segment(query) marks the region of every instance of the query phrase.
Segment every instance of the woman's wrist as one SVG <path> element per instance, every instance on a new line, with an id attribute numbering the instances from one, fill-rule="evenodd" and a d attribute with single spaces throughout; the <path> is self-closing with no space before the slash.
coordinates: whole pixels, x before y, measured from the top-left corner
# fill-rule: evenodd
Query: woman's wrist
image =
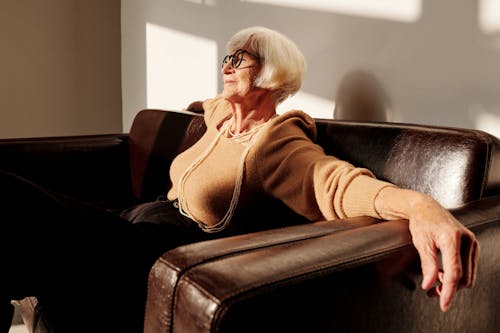
<path id="1" fill-rule="evenodd" d="M 378 194 L 375 199 L 375 209 L 382 218 L 387 220 L 402 219 L 409 219 L 415 212 L 415 210 L 420 210 L 424 207 L 428 207 L 436 202 L 431 197 L 423 193 L 407 189 L 404 189 L 396 187 L 384 187 Z"/>

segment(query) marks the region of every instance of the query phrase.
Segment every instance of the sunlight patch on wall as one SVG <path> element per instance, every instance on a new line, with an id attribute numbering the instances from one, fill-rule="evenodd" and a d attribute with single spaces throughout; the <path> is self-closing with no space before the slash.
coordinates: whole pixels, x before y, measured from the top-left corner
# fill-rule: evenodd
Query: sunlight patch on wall
<path id="1" fill-rule="evenodd" d="M 481 130 L 500 138 L 500 114 L 496 114 L 489 112 L 483 107 L 479 105 L 472 105 L 469 109 L 469 113 L 473 115 L 475 124 L 474 127 L 479 130 Z"/>
<path id="2" fill-rule="evenodd" d="M 333 100 L 329 100 L 324 98 L 319 97 L 315 95 L 299 91 L 298 93 L 281 103 L 277 108 L 277 113 L 282 114 L 285 112 L 292 110 L 301 110 L 308 114 L 314 118 L 328 119 L 332 119 L 333 115 L 334 105 L 335 107 Z"/>
<path id="3" fill-rule="evenodd" d="M 484 33 L 489 34 L 496 33 L 500 32 L 500 0 L 479 0 L 479 9 L 478 13 L 479 17 L 478 19 L 480 28 Z"/>
<path id="4" fill-rule="evenodd" d="M 183 1 L 199 4 L 209 6 L 216 6 L 217 0 L 185 0 Z"/>
<path id="5" fill-rule="evenodd" d="M 146 30 L 147 91 L 147 108 L 154 108 L 176 110 L 183 109 L 193 101 L 200 100 L 215 96 L 217 92 L 218 64 L 217 43 L 213 40 L 204 38 L 149 23 L 146 23 Z"/>
<path id="6" fill-rule="evenodd" d="M 420 18 L 422 9 L 422 0 L 240 0 L 240 1 L 266 4 L 297 8 L 330 12 L 342 14 L 405 22 L 415 22 Z"/>

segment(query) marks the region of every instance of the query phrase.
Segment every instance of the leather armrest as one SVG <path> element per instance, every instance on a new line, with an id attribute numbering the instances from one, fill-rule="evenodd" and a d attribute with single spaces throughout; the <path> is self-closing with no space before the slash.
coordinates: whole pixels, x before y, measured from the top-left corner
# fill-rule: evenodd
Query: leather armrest
<path id="1" fill-rule="evenodd" d="M 4 139 L 0 139 L 0 170 L 12 172 L 46 187 L 82 199 L 107 207 L 120 206 L 124 203 L 133 200 L 130 182 L 130 168 L 128 146 L 128 136 L 124 134 L 99 135 Z"/>
<path id="2" fill-rule="evenodd" d="M 248 234 L 201 242 L 179 247 L 165 253 L 153 266 L 149 277 L 148 296 L 146 308 L 145 327 L 145 332 L 169 332 L 172 322 L 172 315 L 174 303 L 174 294 L 177 284 L 184 274 L 196 267 L 228 256 L 232 256 L 260 249 L 264 249 L 282 244 L 287 244 L 302 240 L 312 239 L 340 231 L 375 223 L 375 219 L 367 217 L 352 218 L 350 221 L 340 220 L 336 223 L 325 221 L 256 232 Z"/>
<path id="3" fill-rule="evenodd" d="M 300 328 L 317 331 L 344 330 L 359 326 L 359 331 L 386 332 L 409 331 L 408 322 L 416 321 L 415 331 L 427 331 L 441 327 L 473 328 L 479 325 L 498 328 L 492 313 L 499 305 L 498 274 L 500 270 L 496 245 L 500 240 L 500 195 L 476 201 L 453 210 L 453 214 L 464 224 L 476 232 L 481 245 L 478 285 L 474 289 L 461 291 L 451 311 L 457 311 L 460 316 L 439 316 L 439 308 L 418 286 L 421 278 L 418 259 L 409 234 L 406 221 L 402 220 L 348 227 L 350 219 L 302 225 L 185 246 L 168 252 L 159 259 L 151 271 L 144 332 L 248 332 L 274 328 L 283 330 Z M 477 296 L 488 304 L 489 308 L 473 311 Z M 355 320 L 361 307 L 367 320 Z M 401 319 L 393 318 L 393 313 L 402 311 Z M 261 243 L 253 237 L 266 241 Z"/>

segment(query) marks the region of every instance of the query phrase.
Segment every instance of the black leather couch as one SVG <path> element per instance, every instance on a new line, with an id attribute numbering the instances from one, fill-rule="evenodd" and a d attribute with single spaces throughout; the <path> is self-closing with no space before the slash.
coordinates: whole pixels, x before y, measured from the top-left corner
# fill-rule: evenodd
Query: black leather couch
<path id="1" fill-rule="evenodd" d="M 460 291 L 448 313 L 441 313 L 436 298 L 430 298 L 419 287 L 421 279 L 419 261 L 404 220 L 385 222 L 366 217 L 309 223 L 278 228 L 184 246 L 169 251 L 157 260 L 150 274 L 144 333 L 177 332 L 460 332 L 487 333 L 500 331 L 500 145 L 498 139 L 484 132 L 474 130 L 394 123 L 318 120 L 318 142 L 327 152 L 372 170 L 379 178 L 432 195 L 447 208 L 465 225 L 475 232 L 481 247 L 477 281 L 474 288 Z M 205 130 L 202 117 L 194 113 L 157 110 L 143 110 L 137 114 L 130 133 L 86 136 L 0 140 L 0 164 L 3 169 L 14 171 L 51 188 L 73 195 L 110 209 L 119 209 L 141 201 L 154 199 L 169 188 L 168 166 L 176 155 L 195 141 Z M 19 301 L 25 322 L 31 331 L 35 299 L 31 297 Z"/>

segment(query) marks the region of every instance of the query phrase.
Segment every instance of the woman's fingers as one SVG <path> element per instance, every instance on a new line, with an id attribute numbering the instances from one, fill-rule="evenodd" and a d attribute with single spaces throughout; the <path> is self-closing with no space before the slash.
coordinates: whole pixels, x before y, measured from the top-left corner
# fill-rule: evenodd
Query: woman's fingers
<path id="1" fill-rule="evenodd" d="M 459 289 L 464 287 L 469 288 L 473 286 L 475 282 L 477 267 L 477 263 L 479 252 L 479 245 L 473 234 L 465 233 L 461 239 L 461 246 L 460 253 L 462 262 L 463 272 L 462 278 L 460 282 Z"/>
<path id="2" fill-rule="evenodd" d="M 459 240 L 452 240 L 448 237 L 442 237 L 441 243 L 436 240 L 428 240 L 422 244 L 419 242 L 414 242 L 420 257 L 423 277 L 422 284 L 422 288 L 428 291 L 428 296 L 438 296 L 440 300 L 440 307 L 442 311 L 446 312 L 449 308 L 457 290 L 462 276 L 462 264 L 460 261 L 460 255 L 459 251 L 460 247 L 458 243 L 460 238 L 456 237 Z M 441 252 L 442 256 L 442 263 L 443 269 L 439 271 L 438 252 L 438 248 Z M 436 247 L 431 246 L 435 243 Z"/>
<path id="3" fill-rule="evenodd" d="M 449 308 L 463 276 L 463 271 L 460 251 L 461 245 L 460 247 L 462 232 L 458 229 L 447 232 L 437 239 L 437 245 L 441 252 L 443 272 L 441 283 L 442 287 L 440 291 L 440 307 L 445 313 Z"/>
<path id="4" fill-rule="evenodd" d="M 444 311 L 448 311 L 457 291 L 464 287 L 471 287 L 475 281 L 478 252 L 478 244 L 473 233 L 452 219 L 447 221 L 452 223 L 434 223 L 426 224 L 427 220 L 419 219 L 413 226 L 412 235 L 414 244 L 420 256 L 423 279 L 422 282 L 422 288 L 428 291 L 428 296 L 438 296 L 440 301 L 440 308 Z M 441 271 L 438 257 L 439 253 L 441 254 Z"/>
<path id="5" fill-rule="evenodd" d="M 429 240 L 425 241 L 418 241 L 414 240 L 414 244 L 419 254 L 420 259 L 423 278 L 421 286 L 423 290 L 429 290 L 433 285 L 437 279 L 438 275 L 439 267 L 437 252 L 437 250 Z"/>
<path id="6" fill-rule="evenodd" d="M 440 307 L 444 312 L 448 311 L 457 291 L 463 288 L 469 288 L 473 286 L 476 278 L 477 264 L 479 253 L 479 245 L 473 233 L 463 227 L 459 229 L 445 232 L 442 237 L 436 237 L 435 242 L 436 246 L 434 254 L 430 254 L 426 251 L 419 250 L 422 263 L 423 278 L 422 287 L 427 290 L 427 295 L 431 297 L 439 297 L 440 303 Z M 441 252 L 442 269 L 437 268 L 438 262 L 433 260 L 437 257 L 438 250 Z M 424 248 L 432 248 L 428 245 L 421 245 L 417 241 L 415 245 Z M 434 275 L 434 267 L 438 272 Z"/>

